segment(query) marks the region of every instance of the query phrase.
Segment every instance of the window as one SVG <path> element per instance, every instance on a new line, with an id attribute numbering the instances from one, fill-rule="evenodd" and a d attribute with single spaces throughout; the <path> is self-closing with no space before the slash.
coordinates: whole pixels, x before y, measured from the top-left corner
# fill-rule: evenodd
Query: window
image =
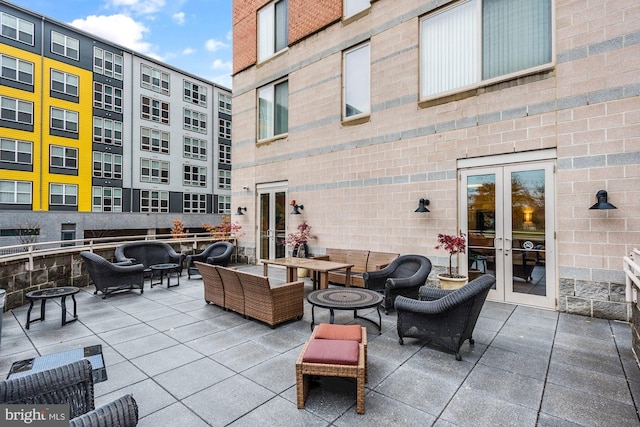
<path id="1" fill-rule="evenodd" d="M 100 187 L 94 186 L 92 189 L 92 211 L 97 212 L 122 212 L 122 188 L 104 187 Z"/>
<path id="2" fill-rule="evenodd" d="M 75 60 L 79 60 L 79 40 L 70 37 L 53 31 L 51 33 L 51 52 Z"/>
<path id="3" fill-rule="evenodd" d="M 206 194 L 200 194 L 184 193 L 183 200 L 183 213 L 206 213 Z"/>
<path id="4" fill-rule="evenodd" d="M 258 139 L 260 140 L 274 137 L 288 132 L 288 81 L 284 81 L 279 83 L 261 88 L 258 92 L 258 106 L 259 110 L 258 115 Z"/>
<path id="5" fill-rule="evenodd" d="M 51 72 L 51 90 L 57 92 L 72 96 L 77 97 L 79 93 L 78 89 L 79 87 L 79 76 L 52 69 Z"/>
<path id="6" fill-rule="evenodd" d="M 169 153 L 170 140 L 170 136 L 169 132 L 161 131 L 153 129 L 142 127 L 141 130 L 141 150 L 161 153 L 165 154 Z"/>
<path id="7" fill-rule="evenodd" d="M 206 160 L 207 155 L 206 153 L 207 141 L 193 138 L 185 136 L 183 142 L 183 155 L 185 158 L 189 158 L 202 160 Z"/>
<path id="8" fill-rule="evenodd" d="M 140 212 L 169 212 L 169 193 L 166 191 L 157 191 L 141 190 L 141 197 Z"/>
<path id="9" fill-rule="evenodd" d="M 222 144 L 220 144 L 219 147 L 219 163 L 224 164 L 231 164 L 231 146 Z"/>
<path id="10" fill-rule="evenodd" d="M 33 143 L 31 142 L 5 138 L 0 138 L 0 161 L 3 162 L 31 165 L 32 163 Z"/>
<path id="11" fill-rule="evenodd" d="M 219 170 L 218 184 L 218 188 L 222 189 L 226 189 L 230 190 L 231 188 L 231 171 L 227 170 Z"/>
<path id="12" fill-rule="evenodd" d="M 206 114 L 184 108 L 184 117 L 183 128 L 186 130 L 191 130 L 200 133 L 207 133 L 207 116 Z"/>
<path id="13" fill-rule="evenodd" d="M 343 117 L 347 118 L 370 114 L 370 46 L 368 43 L 344 52 L 344 102 Z"/>
<path id="14" fill-rule="evenodd" d="M 5 55 L 0 55 L 1 69 L 1 76 L 4 78 L 28 85 L 33 85 L 34 65 L 33 63 L 9 56 Z"/>
<path id="15" fill-rule="evenodd" d="M 525 0 L 471 0 L 426 17 L 421 20 L 420 59 L 420 76 L 421 98 L 427 98 L 478 85 L 483 81 L 497 80 L 501 77 L 522 73 L 551 62 L 551 0 L 530 1 Z"/>
<path id="16" fill-rule="evenodd" d="M 1 30 L 2 36 L 33 46 L 34 44 L 34 24 L 30 22 L 5 13 L 0 13 L 1 21 Z"/>
<path id="17" fill-rule="evenodd" d="M 122 113 L 122 89 L 96 82 L 94 82 L 94 107 L 118 113 Z"/>
<path id="18" fill-rule="evenodd" d="M 230 214 L 231 210 L 231 198 L 230 196 L 226 196 L 220 195 L 219 197 L 218 195 L 218 200 L 217 204 L 218 214 Z"/>
<path id="19" fill-rule="evenodd" d="M 70 132 L 77 133 L 78 131 L 78 113 L 74 111 L 59 109 L 60 108 L 51 107 L 51 128 L 53 129 Z"/>
<path id="20" fill-rule="evenodd" d="M 231 139 L 231 121 L 223 119 L 219 119 L 219 136 L 220 138 Z"/>
<path id="21" fill-rule="evenodd" d="M 109 119 L 97 117 L 92 118 L 94 122 L 93 131 L 93 141 L 97 143 L 109 144 L 111 145 L 122 146 L 122 122 L 116 121 Z"/>
<path id="22" fill-rule="evenodd" d="M 107 51 L 98 47 L 94 47 L 94 64 L 93 68 L 94 72 L 110 77 L 113 77 L 119 80 L 123 80 L 123 56 L 115 54 L 109 51 Z"/>
<path id="23" fill-rule="evenodd" d="M 206 187 L 207 184 L 206 179 L 206 168 L 201 166 L 184 165 L 183 172 L 183 185 L 189 186 Z"/>
<path id="24" fill-rule="evenodd" d="M 207 103 L 207 87 L 193 83 L 185 80 L 184 83 L 184 101 L 193 103 L 201 106 L 206 107 Z"/>
<path id="25" fill-rule="evenodd" d="M 165 102 L 161 102 L 157 100 L 144 96 L 142 96 L 141 99 L 142 106 L 141 111 L 141 118 L 144 119 L 162 123 L 165 124 L 169 124 L 169 103 Z"/>
<path id="26" fill-rule="evenodd" d="M 167 95 L 169 94 L 169 73 L 151 67 L 147 65 L 141 64 L 141 86 L 148 89 Z"/>
<path id="27" fill-rule="evenodd" d="M 51 206 L 77 206 L 78 187 L 74 184 L 57 184 L 51 183 L 50 186 L 50 202 L 49 202 Z"/>
<path id="28" fill-rule="evenodd" d="M 32 183 L 25 181 L 16 181 L 0 180 L 0 204 L 22 204 L 27 205 L 32 203 Z"/>
<path id="29" fill-rule="evenodd" d="M 168 184 L 169 182 L 169 162 L 147 159 L 142 158 L 141 161 L 141 181 L 144 182 Z"/>
<path id="30" fill-rule="evenodd" d="M 93 151 L 93 176 L 99 178 L 122 179 L 122 155 Z"/>
<path id="31" fill-rule="evenodd" d="M 78 170 L 78 149 L 70 147 L 65 147 L 61 146 L 51 145 L 50 148 L 50 166 L 56 168 L 69 169 Z"/>
<path id="32" fill-rule="evenodd" d="M 0 119 L 31 125 L 33 124 L 33 103 L 3 96 L 0 96 Z"/>
<path id="33" fill-rule="evenodd" d="M 223 93 L 219 93 L 218 95 L 219 105 L 219 111 L 223 113 L 230 114 L 232 113 L 232 100 L 231 96 Z"/>
<path id="34" fill-rule="evenodd" d="M 367 9 L 370 5 L 370 0 L 344 0 L 344 16 L 349 17 L 354 15 L 363 10 Z"/>
<path id="35" fill-rule="evenodd" d="M 288 0 L 280 0 L 269 4 L 258 12 L 258 61 L 261 62 L 286 48 L 288 44 Z"/>
<path id="36" fill-rule="evenodd" d="M 76 224 L 61 224 L 61 241 L 74 240 L 76 239 Z M 61 243 L 61 247 L 75 246 L 75 242 L 71 242 L 69 243 Z"/>

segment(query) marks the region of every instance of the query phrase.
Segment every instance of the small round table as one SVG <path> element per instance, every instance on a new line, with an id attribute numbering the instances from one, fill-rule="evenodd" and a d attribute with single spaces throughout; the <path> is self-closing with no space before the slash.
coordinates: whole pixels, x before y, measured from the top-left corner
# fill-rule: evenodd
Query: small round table
<path id="1" fill-rule="evenodd" d="M 330 309 L 330 323 L 334 324 L 334 310 L 354 310 L 354 318 L 358 318 L 369 321 L 375 325 L 381 334 L 381 317 L 379 307 L 383 300 L 383 296 L 379 293 L 368 289 L 350 288 L 339 289 L 337 288 L 332 288 L 313 291 L 308 295 L 307 300 L 312 306 L 312 318 L 311 329 L 313 330 L 315 323 L 315 306 Z M 365 317 L 361 317 L 357 315 L 357 310 L 365 309 L 376 307 L 378 315 L 378 323 Z"/>
<path id="2" fill-rule="evenodd" d="M 179 265 L 175 263 L 166 263 L 162 264 L 151 265 L 150 268 L 152 272 L 150 287 L 158 284 L 162 285 L 163 278 L 166 272 L 167 280 L 167 288 L 173 287 L 170 285 L 170 279 L 171 273 L 176 272 L 177 280 L 177 284 L 173 286 L 179 286 L 180 276 L 178 269 Z M 156 283 L 153 282 L 153 278 L 156 272 L 160 272 L 160 281 Z"/>
<path id="3" fill-rule="evenodd" d="M 26 298 L 30 300 L 30 305 L 28 309 L 27 316 L 26 329 L 28 330 L 31 323 L 45 320 L 45 312 L 46 300 L 54 298 L 61 298 L 62 320 L 61 327 L 78 319 L 77 315 L 75 295 L 81 290 L 77 287 L 58 287 L 56 288 L 47 288 L 29 292 L 26 294 Z M 67 322 L 66 300 L 66 296 L 71 296 L 73 301 L 73 318 Z M 31 320 L 31 312 L 35 300 L 41 300 L 40 311 L 40 317 L 36 319 Z"/>

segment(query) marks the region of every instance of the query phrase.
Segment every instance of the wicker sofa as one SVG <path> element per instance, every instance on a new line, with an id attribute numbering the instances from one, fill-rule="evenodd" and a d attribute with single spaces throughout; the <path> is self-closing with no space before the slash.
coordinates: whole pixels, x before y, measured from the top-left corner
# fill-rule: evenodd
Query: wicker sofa
<path id="1" fill-rule="evenodd" d="M 334 262 L 353 264 L 351 271 L 351 286 L 360 287 L 364 287 L 363 273 L 367 271 L 379 270 L 383 268 L 400 255 L 397 253 L 391 253 L 362 250 L 342 249 L 326 248 L 326 255 L 313 257 L 316 259 L 326 260 Z M 330 283 L 344 285 L 346 284 L 346 271 L 337 270 L 329 272 L 328 279 Z"/>
<path id="2" fill-rule="evenodd" d="M 304 282 L 300 281 L 292 282 L 277 286 L 271 286 L 267 277 L 239 271 L 235 269 L 212 265 L 196 261 L 195 264 L 203 278 L 205 301 L 236 312 L 251 318 L 267 323 L 272 327 L 283 322 L 294 319 L 301 319 L 303 315 Z"/>
<path id="3" fill-rule="evenodd" d="M 182 273 L 184 255 L 177 253 L 169 244 L 159 241 L 138 241 L 123 244 L 115 249 L 114 254 L 117 262 L 130 262 L 134 264 L 143 264 L 145 268 L 145 273 L 148 278 L 151 272 L 150 266 L 158 264 L 174 263 L 179 265 L 178 272 Z"/>

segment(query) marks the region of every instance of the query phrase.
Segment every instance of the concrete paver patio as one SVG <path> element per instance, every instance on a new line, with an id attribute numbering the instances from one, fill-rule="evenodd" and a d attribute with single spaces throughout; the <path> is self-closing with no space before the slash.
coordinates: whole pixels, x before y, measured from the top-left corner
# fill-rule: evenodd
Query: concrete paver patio
<path id="1" fill-rule="evenodd" d="M 183 276 L 179 287 L 147 286 L 142 296 L 137 292 L 110 296 L 105 300 L 93 294 L 93 285 L 77 294 L 79 321 L 60 327 L 60 306 L 52 301 L 47 305 L 46 321 L 33 323 L 29 331 L 24 330 L 27 305 L 4 313 L 0 349 L 0 375 L 6 376 L 13 361 L 95 344 L 102 344 L 109 380 L 96 384 L 96 407 L 130 392 L 139 404 L 140 426 L 315 426 L 391 425 L 440 426 L 640 426 L 637 408 L 640 397 L 640 371 L 631 352 L 631 334 L 629 324 L 495 302 L 486 302 L 474 333 L 475 346 L 464 344 L 461 363 L 452 354 L 427 346 L 415 339 L 405 339 L 405 346 L 398 345 L 395 312 L 383 317 L 382 335 L 369 326 L 369 381 L 366 386 L 365 415 L 355 414 L 355 384 L 345 379 L 322 378 L 319 386 L 312 389 L 304 410 L 296 408 L 295 361 L 310 333 L 311 309 L 305 300 L 305 318 L 273 328 L 203 302 L 202 280 L 196 275 L 190 280 Z M 355 323 L 351 312 L 336 312 L 336 323 Z M 283 282 L 284 270 L 270 268 L 271 282 Z M 316 310 L 316 321 L 328 321 L 328 311 Z M 238 265 L 240 269 L 261 273 L 263 267 Z M 306 278 L 305 294 L 311 291 L 311 283 Z M 358 314 L 374 316 L 372 309 Z"/>

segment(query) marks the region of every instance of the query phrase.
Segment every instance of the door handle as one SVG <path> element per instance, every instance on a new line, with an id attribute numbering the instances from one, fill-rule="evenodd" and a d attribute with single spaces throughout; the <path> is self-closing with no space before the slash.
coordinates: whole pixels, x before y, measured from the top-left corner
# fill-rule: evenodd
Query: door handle
<path id="1" fill-rule="evenodd" d="M 505 244 L 506 242 L 505 249 L 505 256 L 508 256 L 509 254 L 509 252 L 512 248 L 512 240 L 507 238 L 506 240 L 505 238 Z"/>
<path id="2" fill-rule="evenodd" d="M 498 245 L 498 242 L 502 243 L 502 239 L 501 237 L 498 237 L 494 238 L 494 248 L 499 251 L 503 250 L 503 249 L 502 245 Z"/>

